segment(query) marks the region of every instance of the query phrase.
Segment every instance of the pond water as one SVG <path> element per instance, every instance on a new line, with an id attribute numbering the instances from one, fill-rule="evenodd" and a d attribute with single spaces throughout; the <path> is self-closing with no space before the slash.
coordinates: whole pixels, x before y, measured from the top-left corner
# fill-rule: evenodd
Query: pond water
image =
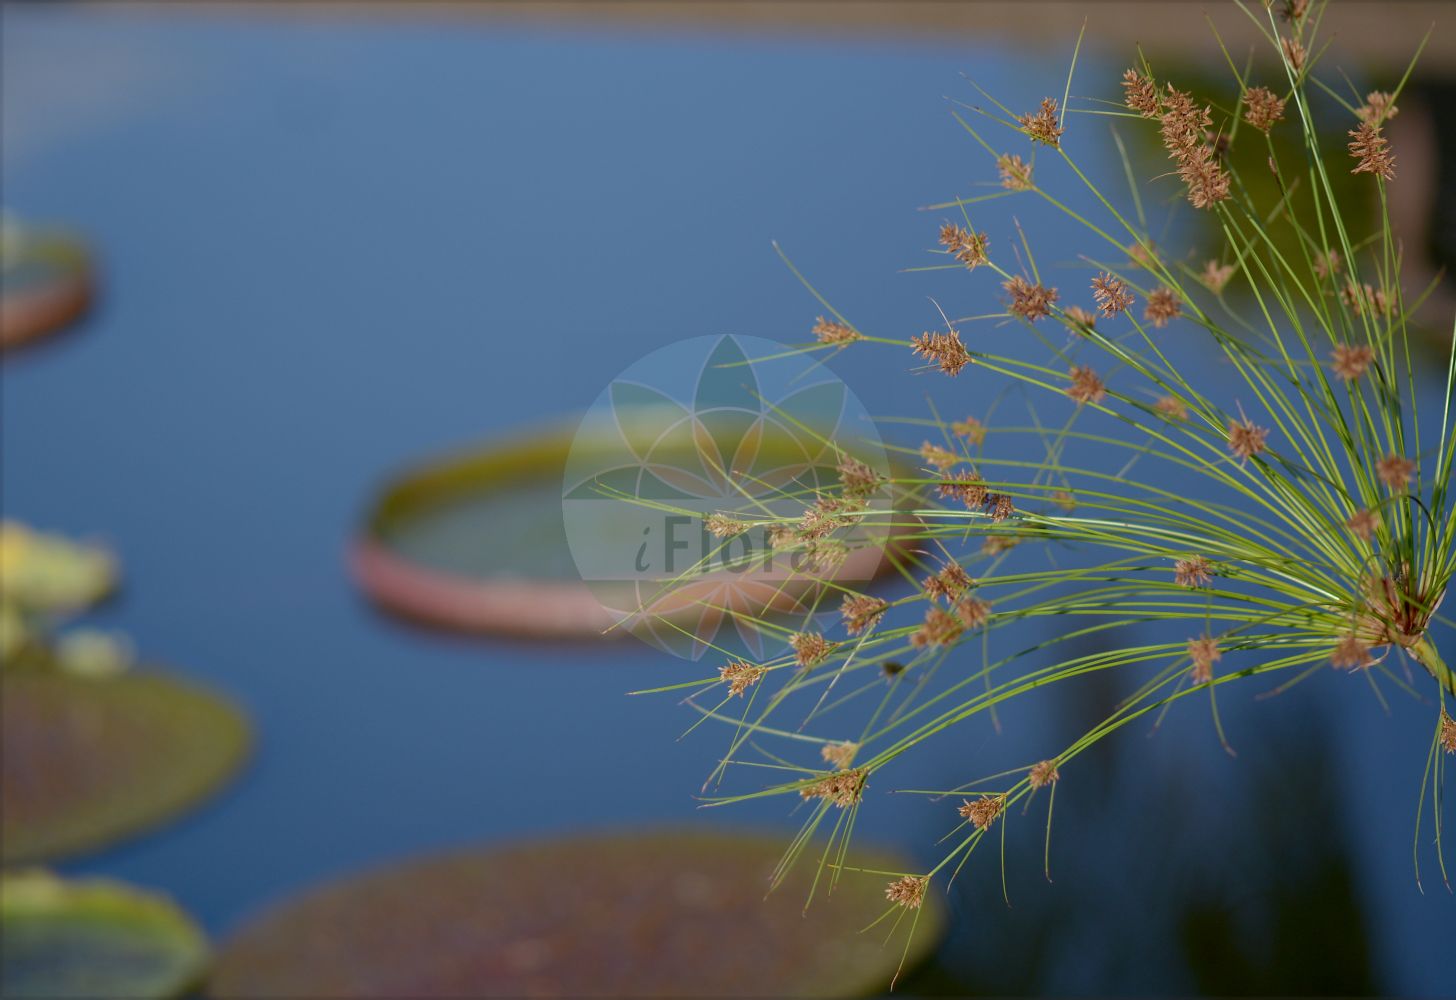
<path id="1" fill-rule="evenodd" d="M 343 553 L 383 478 L 416 460 L 580 411 L 610 377 L 647 352 L 690 335 L 732 333 L 800 341 L 819 309 L 770 250 L 774 237 L 860 327 L 901 337 L 936 325 L 930 295 L 985 312 L 943 276 L 898 273 L 926 261 L 940 215 L 916 212 L 993 174 L 987 160 L 949 117 L 942 94 L 971 99 L 962 70 L 1019 108 L 1061 89 L 1063 63 L 987 44 L 964 47 L 529 29 L 453 16 L 435 23 L 329 14 L 9 7 L 4 10 L 4 201 L 29 219 L 62 221 L 94 240 L 105 283 L 97 310 L 75 330 L 3 363 L 3 511 L 44 528 L 108 540 L 124 558 L 126 589 L 92 619 L 133 634 L 146 658 L 225 690 L 245 706 L 257 724 L 257 757 L 239 782 L 204 809 L 168 829 L 63 867 L 166 889 L 219 935 L 268 902 L 329 876 L 442 847 L 653 822 L 795 826 L 782 802 L 705 814 L 693 797 L 723 743 L 704 729 L 678 742 L 691 719 L 669 699 L 624 695 L 702 670 L 632 643 L 562 647 L 439 636 L 377 615 L 349 583 Z M 1156 736 L 1128 731 L 1058 795 L 1052 886 L 1041 879 L 1041 822 L 1033 816 L 1008 843 L 1013 909 L 1003 904 L 995 858 L 983 855 L 951 896 L 959 928 L 913 991 L 1450 993 L 1456 904 L 1432 876 L 1420 895 L 1411 870 L 1412 819 L 1429 737 L 1429 709 L 1395 695 L 1387 715 L 1362 681 L 1327 675 L 1273 701 L 1253 702 L 1254 685 L 1230 687 L 1219 703 L 1239 758 L 1223 754 L 1203 708 L 1178 711 Z M 978 760 L 1047 752 L 1101 716 L 1118 692 L 1091 685 L 1022 706 L 950 737 L 924 773 L 945 785 L 996 769 Z M 851 350 L 832 365 L 874 413 L 918 413 L 927 391 L 952 409 L 983 410 L 998 388 L 974 372 L 949 387 L 907 374 L 908 359 Z M 862 810 L 856 834 L 934 859 L 946 807 L 884 798 Z M 984 216 L 1006 236 L 1012 214 L 1037 227 L 1042 245 L 1074 246 L 1066 222 L 998 201 Z M 1078 71 L 1105 93 L 1123 65 L 1093 54 Z M 1092 151 L 1092 172 L 1116 184 L 1118 164 Z"/>

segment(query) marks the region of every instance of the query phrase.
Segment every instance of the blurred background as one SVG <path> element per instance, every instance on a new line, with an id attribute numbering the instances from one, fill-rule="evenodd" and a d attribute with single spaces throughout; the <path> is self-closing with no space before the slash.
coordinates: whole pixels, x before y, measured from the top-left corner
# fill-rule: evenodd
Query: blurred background
<path id="1" fill-rule="evenodd" d="M 1078 29 L 1089 28 L 1073 94 L 1112 95 L 1137 46 L 1192 85 L 1224 86 L 1228 68 L 1198 5 L 1125 3 L 80 4 L 6 4 L 3 10 L 3 206 L 19 223 L 72 233 L 90 255 L 90 307 L 63 330 L 7 352 L 0 367 L 4 515 L 40 530 L 100 542 L 120 559 L 120 588 L 79 618 L 88 627 L 126 633 L 143 662 L 224 696 L 252 725 L 251 755 L 227 787 L 169 826 L 58 860 L 61 875 L 113 877 L 170 896 L 219 942 L 274 904 L 322 882 L 431 852 L 607 830 L 741 826 L 789 838 L 797 820 L 782 800 L 705 812 L 694 797 L 723 747 L 718 732 L 677 739 L 693 719 L 669 697 L 626 697 L 703 671 L 645 646 L 462 636 L 385 614 L 361 593 L 346 558 L 392 476 L 428 460 L 567 421 L 638 356 L 688 336 L 733 333 L 801 343 L 820 308 L 771 250 L 773 239 L 860 328 L 899 337 L 938 325 L 928 297 L 954 297 L 947 275 L 903 273 L 928 261 L 940 215 L 921 211 L 995 176 L 988 158 L 950 118 L 947 98 L 975 101 L 967 76 L 1017 109 L 1061 90 Z M 1012 907 L 1001 901 L 997 859 L 980 857 L 947 898 L 948 932 L 900 992 L 1452 995 L 1453 901 L 1432 867 L 1419 891 L 1410 859 L 1421 767 L 1429 746 L 1426 707 L 1396 692 L 1385 707 L 1361 681 L 1326 675 L 1270 701 L 1241 684 L 1219 702 L 1237 759 L 1223 753 L 1203 710 L 1183 709 L 1156 734 L 1130 731 L 1089 755 L 1059 793 L 1048 885 L 1038 819 L 1006 843 Z M 1425 285 L 1456 257 L 1451 109 L 1456 31 L 1439 22 L 1390 132 L 1405 173 L 1392 190 L 1413 280 Z M 1103 717 L 1122 692 L 1091 683 L 952 734 L 924 774 L 942 787 L 1050 752 Z M 1430 23 L 1451 18 L 1439 3 L 1336 3 L 1329 63 L 1365 90 L 1394 85 Z M 931 386 L 883 351 L 846 351 L 830 364 L 874 414 L 918 413 Z M 885 798 L 862 809 L 855 836 L 933 863 L 944 807 Z M 1074 244 L 1067 221 L 1000 200 L 977 223 L 1007 233 L 1014 215 L 1045 245 Z M 952 409 L 981 408 L 996 388 L 973 371 L 934 393 Z M 1124 183 L 1110 143 L 1086 141 L 1086 168 L 1111 189 Z M 1241 58 L 1254 37 L 1237 10 L 1212 10 L 1226 45 Z M 1449 282 L 1430 298 L 1433 348 L 1451 334 Z M 1176 207 L 1165 233 L 1198 234 Z"/>

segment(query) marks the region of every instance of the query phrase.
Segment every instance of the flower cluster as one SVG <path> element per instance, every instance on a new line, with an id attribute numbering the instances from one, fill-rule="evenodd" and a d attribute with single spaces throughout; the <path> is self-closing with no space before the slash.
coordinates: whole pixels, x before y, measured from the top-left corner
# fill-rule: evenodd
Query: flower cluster
<path id="1" fill-rule="evenodd" d="M 1016 802 L 1018 813 L 1075 769 L 1080 753 L 1132 722 L 1203 703 L 1221 737 L 1214 701 L 1262 676 L 1282 689 L 1333 666 L 1406 689 L 1433 680 L 1438 692 L 1431 775 L 1441 776 L 1440 750 L 1456 754 L 1456 722 L 1446 710 L 1456 679 L 1438 647 L 1442 604 L 1456 570 L 1456 426 L 1448 400 L 1430 400 L 1424 360 L 1407 340 L 1414 297 L 1401 289 L 1401 242 L 1384 215 L 1371 226 L 1368 203 L 1341 205 L 1323 170 L 1350 167 L 1345 144 L 1315 129 L 1344 107 L 1354 172 L 1393 181 L 1396 161 L 1383 127 L 1397 115 L 1396 94 L 1372 90 L 1355 109 L 1318 67 L 1321 0 L 1284 0 L 1270 50 L 1282 66 L 1260 86 L 1237 72 L 1228 94 L 1208 101 L 1136 67 L 1122 75 L 1117 116 L 1161 143 L 1152 165 L 1127 163 L 1136 198 L 1103 193 L 1073 158 L 1080 112 L 1107 113 L 1106 102 L 1046 100 L 1030 115 L 975 109 L 1020 148 L 1004 153 L 969 121 L 960 121 L 990 156 L 985 181 L 1085 224 L 1090 246 L 1058 246 L 1039 263 L 1027 232 L 1003 260 L 971 218 L 941 226 L 938 251 L 973 273 L 956 272 L 971 304 L 940 315 L 941 330 L 907 338 L 913 355 L 949 376 L 970 372 L 976 418 L 906 415 L 901 426 L 917 428 L 891 478 L 849 458 L 840 460 L 841 498 L 818 498 L 798 524 L 770 527 L 772 538 L 812 544 L 853 518 L 869 495 L 893 497 L 907 524 L 890 561 L 909 590 L 891 600 L 842 585 L 832 640 L 807 619 L 769 669 L 739 662 L 719 669 L 733 696 L 770 676 L 784 685 L 736 718 L 732 758 L 779 738 L 793 749 L 761 752 L 767 769 L 805 768 L 768 791 L 816 801 L 789 859 L 832 823 L 831 843 L 846 835 L 851 817 L 832 810 L 861 805 L 870 775 L 951 727 L 997 716 L 998 706 L 1095 671 L 1126 674 L 1124 698 L 1099 724 L 1009 771 L 1008 787 L 983 795 L 984 774 L 924 794 L 965 795 L 943 859 L 928 875 L 898 875 L 884 889 L 889 911 L 921 907 L 931 880 L 954 870 Z M 1144 217 L 1168 171 L 1165 154 L 1206 230 L 1194 248 L 1157 246 L 1149 235 L 1178 229 Z M 823 344 L 885 341 L 821 319 L 814 335 Z M 813 730 L 823 715 L 864 709 L 865 722 L 824 734 Z M 759 522 L 723 513 L 709 527 L 725 538 Z M 980 320 L 996 328 L 967 348 L 958 329 Z M 1064 166 L 1068 183 L 1093 192 L 1080 203 L 1058 190 Z M 998 416 L 1025 396 L 1030 420 Z M 1028 145 L 1057 150 L 1037 162 L 1034 182 Z M 769 718 L 805 700 L 800 719 Z M 941 203 L 969 210 L 980 198 Z M 1283 134 L 1299 138 L 1297 163 Z M 1055 270 L 1083 269 L 1066 281 Z"/>
<path id="2" fill-rule="evenodd" d="M 1124 76 L 1125 104 L 1144 117 L 1159 120 L 1162 142 L 1187 188 L 1188 200 L 1197 208 L 1209 208 L 1229 197 L 1231 178 L 1219 161 L 1218 142 L 1209 138 L 1208 130 L 1213 122 L 1211 107 L 1197 103 L 1191 95 L 1171 85 L 1159 89 L 1151 78 L 1130 68 Z M 1267 116 L 1270 106 L 1261 102 L 1261 112 Z"/>

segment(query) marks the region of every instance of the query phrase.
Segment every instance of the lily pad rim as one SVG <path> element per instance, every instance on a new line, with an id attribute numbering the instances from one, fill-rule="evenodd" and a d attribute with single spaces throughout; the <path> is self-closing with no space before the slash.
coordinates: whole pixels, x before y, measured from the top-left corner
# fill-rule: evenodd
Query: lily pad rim
<path id="1" fill-rule="evenodd" d="M 43 286 L 0 296 L 0 352 L 5 353 L 50 337 L 65 330 L 89 310 L 96 298 L 96 269 L 92 252 L 86 242 L 70 231 L 58 228 L 42 227 L 27 235 L 26 240 L 36 246 L 27 249 L 27 254 L 52 260 L 64 267 L 62 277 Z"/>
<path id="2" fill-rule="evenodd" d="M 359 528 L 346 546 L 345 561 L 357 586 L 374 605 L 409 622 L 466 635 L 496 635 L 526 639 L 580 642 L 619 641 L 630 634 L 583 581 L 521 576 L 482 579 L 424 565 L 401 554 L 383 538 L 391 521 L 424 514 L 444 497 L 508 490 L 523 482 L 558 482 L 573 446 L 579 442 L 579 426 L 566 418 L 508 435 L 497 435 L 473 446 L 459 447 L 413 463 L 385 477 L 372 496 Z M 882 560 L 880 574 L 892 573 L 890 560 Z M 495 475 L 488 486 L 480 480 Z"/>

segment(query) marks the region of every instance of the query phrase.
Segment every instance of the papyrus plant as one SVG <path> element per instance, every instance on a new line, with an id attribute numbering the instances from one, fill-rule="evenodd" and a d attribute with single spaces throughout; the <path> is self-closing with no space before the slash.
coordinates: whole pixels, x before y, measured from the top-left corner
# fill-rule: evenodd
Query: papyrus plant
<path id="1" fill-rule="evenodd" d="M 1346 80 L 1320 78 L 1322 4 L 1295 1 L 1278 8 L 1240 4 L 1268 41 L 1269 58 L 1243 66 L 1229 58 L 1232 82 L 1222 100 L 1204 102 L 1140 55 L 1120 83 L 1099 81 L 1105 99 L 1071 98 L 1076 54 L 1063 91 L 1023 115 L 990 97 L 960 106 L 956 118 L 980 147 L 991 192 L 942 204 L 936 267 L 961 284 L 944 296 L 987 306 L 910 336 L 862 330 L 825 300 L 810 351 L 877 350 L 950 379 L 979 368 L 1066 416 L 1012 427 L 986 418 L 984 402 L 965 401 L 979 416 L 917 420 L 925 442 L 901 449 L 910 472 L 880 484 L 847 455 L 839 494 L 807 498 L 804 519 L 774 524 L 782 545 L 816 544 L 843 523 L 887 522 L 856 499 L 884 489 L 912 508 L 918 525 L 897 543 L 913 593 L 895 600 L 844 588 L 831 599 L 841 618 L 830 627 L 807 620 L 774 661 L 721 663 L 719 675 L 681 686 L 704 719 L 725 723 L 732 736 L 710 789 L 728 775 L 771 775 L 771 785 L 711 802 L 780 795 L 806 802 L 809 815 L 783 862 L 819 864 L 823 886 L 834 882 L 865 791 L 904 753 L 930 750 L 939 734 L 1049 685 L 1103 670 L 1127 675 L 1132 692 L 1101 725 L 1069 738 L 1056 756 L 934 795 L 956 794 L 941 859 L 927 871 L 887 873 L 888 920 L 912 915 L 933 885 L 948 882 L 1012 807 L 1040 794 L 1047 802 L 1091 745 L 1188 697 L 1212 702 L 1224 685 L 1278 674 L 1265 689 L 1344 670 L 1405 689 L 1430 708 L 1432 735 L 1416 822 L 1440 846 L 1442 754 L 1456 752 L 1456 726 L 1447 709 L 1456 678 L 1438 647 L 1450 622 L 1438 613 L 1456 565 L 1456 521 L 1451 496 L 1453 355 L 1423 361 L 1411 344 L 1410 318 L 1424 291 L 1400 287 L 1401 245 L 1385 213 L 1386 188 L 1400 177 L 1383 125 L 1397 113 L 1401 92 L 1357 94 Z M 1055 249 L 1056 280 L 1027 235 L 978 230 L 977 209 L 1000 196 L 1036 200 L 1082 224 L 1087 246 Z M 1176 192 L 1218 237 L 1196 255 L 1154 245 L 1143 205 Z M 1078 148 L 1115 143 L 1131 191 L 1103 192 L 1078 163 Z M 1126 155 L 1121 136 L 1146 129 L 1168 158 L 1147 164 Z M 1009 558 L 1031 544 L 1088 553 L 1082 563 Z M 1349 137 L 1334 149 L 1316 130 L 1316 115 L 1343 116 Z M 716 530 L 725 537 L 756 522 L 750 510 L 725 512 Z M 1352 172 L 1369 192 L 1357 206 L 1335 197 Z M 1073 194 L 1042 185 L 1041 174 L 1065 177 Z M 1021 444 L 991 453 L 986 436 Z"/>

